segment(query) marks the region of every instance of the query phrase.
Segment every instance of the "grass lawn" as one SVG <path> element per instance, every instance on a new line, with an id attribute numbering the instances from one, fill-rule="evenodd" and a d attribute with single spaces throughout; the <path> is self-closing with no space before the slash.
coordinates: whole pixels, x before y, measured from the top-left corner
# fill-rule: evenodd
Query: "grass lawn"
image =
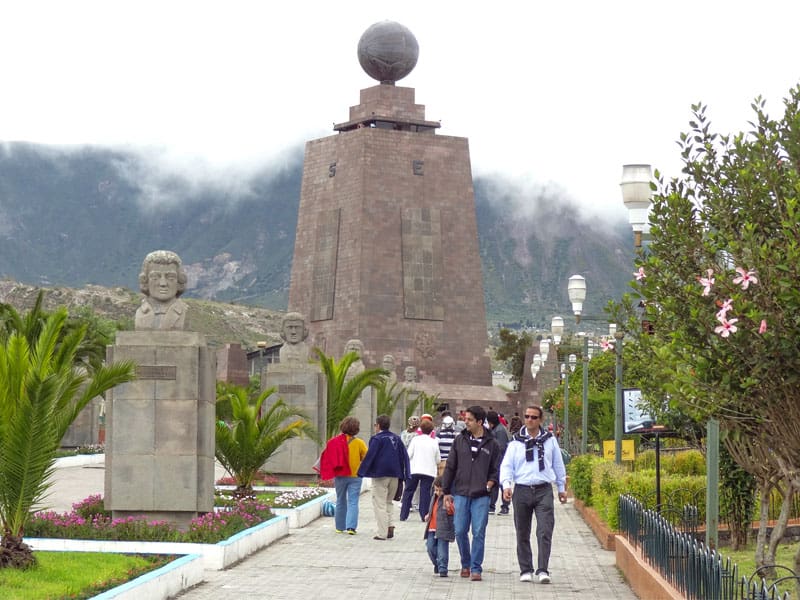
<path id="1" fill-rule="evenodd" d="M 730 557 L 732 562 L 738 564 L 738 571 L 739 581 L 743 577 L 749 578 L 754 572 L 756 568 L 754 556 L 755 552 L 753 544 L 749 544 L 746 549 L 733 552 L 728 548 L 724 547 L 720 548 L 720 554 L 724 557 Z M 794 570 L 794 557 L 800 546 L 800 542 L 784 544 L 779 545 L 776 554 L 776 562 L 780 565 L 782 565 Z M 779 589 L 781 593 L 788 591 L 793 594 L 792 598 L 799 598 L 795 593 L 794 583 L 791 581 L 785 584 L 779 584 Z M 779 569 L 775 572 L 778 578 L 787 576 L 792 574 L 784 569 Z M 774 581 L 774 578 L 767 578 L 768 585 Z"/>
<path id="2" fill-rule="evenodd" d="M 30 570 L 0 569 L 0 588 L 3 600 L 45 600 L 59 598 L 78 600 L 89 598 L 101 592 L 126 582 L 172 561 L 176 557 L 131 555 L 104 553 L 76 552 L 43 552 L 34 552 L 39 564 Z"/>

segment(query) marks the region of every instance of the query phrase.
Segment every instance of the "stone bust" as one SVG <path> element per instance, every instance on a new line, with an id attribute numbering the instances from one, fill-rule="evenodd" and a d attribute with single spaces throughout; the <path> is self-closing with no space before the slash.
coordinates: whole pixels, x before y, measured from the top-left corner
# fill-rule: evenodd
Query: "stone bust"
<path id="1" fill-rule="evenodd" d="M 412 384 L 417 382 L 417 372 L 416 367 L 412 366 L 407 366 L 404 370 L 404 381 L 408 384 Z"/>
<path id="2" fill-rule="evenodd" d="M 140 289 L 145 296 L 135 315 L 135 330 L 183 330 L 188 306 L 179 297 L 185 290 L 187 279 L 181 260 L 175 252 L 159 250 L 149 253 L 144 259 L 139 277 Z"/>
<path id="3" fill-rule="evenodd" d="M 364 348 L 363 343 L 358 339 L 351 339 L 345 344 L 344 355 L 354 351 L 358 357 L 350 366 L 345 377 L 346 381 L 350 379 L 357 374 L 362 372 L 366 369 L 362 359 Z"/>
<path id="4" fill-rule="evenodd" d="M 396 370 L 395 360 L 394 356 L 390 354 L 387 354 L 383 356 L 381 367 L 385 370 L 389 372 L 387 379 L 387 383 L 391 384 L 397 381 L 397 377 Z"/>
<path id="5" fill-rule="evenodd" d="M 298 312 L 287 312 L 282 320 L 280 337 L 286 342 L 281 347 L 279 352 L 280 364 L 308 364 L 309 352 L 308 344 L 304 341 L 308 338 L 309 332 L 304 316 Z"/>

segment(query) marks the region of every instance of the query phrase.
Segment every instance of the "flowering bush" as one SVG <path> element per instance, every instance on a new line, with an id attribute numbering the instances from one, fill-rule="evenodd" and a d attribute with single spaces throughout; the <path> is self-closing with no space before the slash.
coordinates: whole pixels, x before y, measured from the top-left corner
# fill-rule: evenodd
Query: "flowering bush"
<path id="1" fill-rule="evenodd" d="M 275 486 L 279 484 L 279 479 L 274 475 L 261 471 L 259 471 L 254 477 L 253 484 L 257 486 Z M 219 479 L 216 483 L 218 485 L 237 485 L 235 478 L 230 476 L 226 476 Z"/>
<path id="2" fill-rule="evenodd" d="M 265 492 L 257 494 L 255 499 L 274 508 L 295 508 L 313 499 L 326 494 L 328 490 L 316 487 L 301 487 L 301 488 L 285 492 Z M 223 490 L 218 490 L 215 494 L 215 506 L 225 508 L 233 507 L 239 501 L 233 496 L 231 491 Z"/>
<path id="3" fill-rule="evenodd" d="M 293 508 L 306 503 L 311 500 L 319 497 L 327 493 L 326 490 L 318 488 L 304 488 L 282 493 L 275 497 L 272 506 L 276 508 Z"/>
<path id="4" fill-rule="evenodd" d="M 207 513 L 192 520 L 187 531 L 183 531 L 165 521 L 149 520 L 143 516 L 132 516 L 120 519 L 112 519 L 108 511 L 104 510 L 102 499 L 98 494 L 73 505 L 73 511 L 59 514 L 53 511 L 40 512 L 33 515 L 25 531 L 25 536 L 51 538 L 144 541 L 164 541 L 206 543 L 216 543 L 248 528 L 268 520 L 274 516 L 268 507 L 260 502 L 252 500 L 241 500 L 222 513 Z"/>

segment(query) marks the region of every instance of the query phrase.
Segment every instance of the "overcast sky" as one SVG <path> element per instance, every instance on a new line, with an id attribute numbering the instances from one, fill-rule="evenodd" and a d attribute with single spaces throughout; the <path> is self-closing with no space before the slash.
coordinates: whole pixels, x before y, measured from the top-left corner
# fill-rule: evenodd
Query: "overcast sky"
<path id="1" fill-rule="evenodd" d="M 474 175 L 498 172 L 531 185 L 562 191 L 585 207 L 623 213 L 618 186 L 623 163 L 647 162 L 669 175 L 677 175 L 681 164 L 675 140 L 688 125 L 691 103 L 704 101 L 716 129 L 726 132 L 747 128 L 753 97 L 763 94 L 773 115 L 781 113 L 781 100 L 800 78 L 797 42 L 800 2 L 685 1 L 457 2 L 404 0 L 320 2 L 286 1 L 122 0 L 4 0 L 0 6 L 0 140 L 63 144 L 121 144 L 148 147 L 170 165 L 206 174 L 234 173 L 239 177 L 266 161 L 285 160 L 288 148 L 332 133 L 332 123 L 347 121 L 349 106 L 359 103 L 359 89 L 376 84 L 361 70 L 356 57 L 357 42 L 368 25 L 387 19 L 402 23 L 414 33 L 421 49 L 417 68 L 397 85 L 413 87 L 428 119 L 442 121 L 441 134 L 469 137 Z"/>

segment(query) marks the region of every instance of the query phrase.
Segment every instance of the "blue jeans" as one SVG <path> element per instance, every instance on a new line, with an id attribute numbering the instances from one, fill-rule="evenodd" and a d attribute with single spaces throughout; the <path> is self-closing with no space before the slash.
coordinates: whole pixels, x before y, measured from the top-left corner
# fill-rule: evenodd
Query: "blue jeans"
<path id="1" fill-rule="evenodd" d="M 347 529 L 357 529 L 359 500 L 362 481 L 361 477 L 335 477 L 334 481 L 336 494 L 335 527 L 338 531 L 343 531 Z"/>
<path id="2" fill-rule="evenodd" d="M 426 531 L 426 546 L 428 554 L 435 568 L 437 573 L 446 573 L 449 565 L 449 542 L 444 539 L 436 539 L 434 531 Z"/>
<path id="3" fill-rule="evenodd" d="M 488 495 L 475 498 L 455 495 L 454 500 L 455 511 L 454 520 L 456 542 L 458 546 L 460 555 L 462 568 L 469 568 L 472 573 L 481 573 L 485 542 L 485 531 L 487 525 L 490 499 Z M 471 525 L 472 532 L 472 548 L 470 548 L 469 531 Z"/>

